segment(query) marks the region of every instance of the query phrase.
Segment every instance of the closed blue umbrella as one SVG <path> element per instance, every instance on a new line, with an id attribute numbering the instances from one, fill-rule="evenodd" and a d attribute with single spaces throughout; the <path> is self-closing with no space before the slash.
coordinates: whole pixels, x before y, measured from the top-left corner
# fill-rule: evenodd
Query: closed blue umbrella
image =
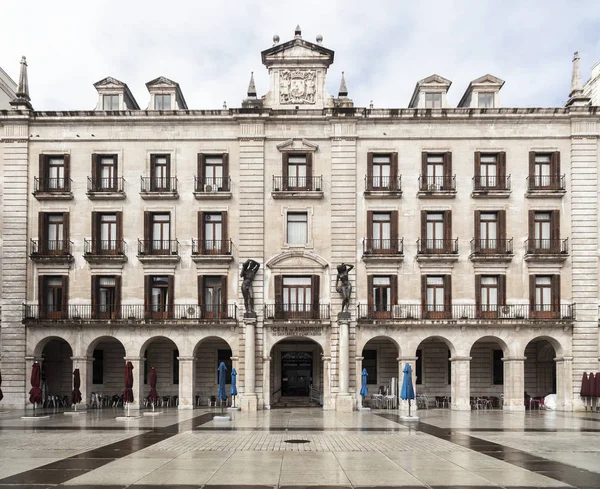
<path id="1" fill-rule="evenodd" d="M 226 401 L 227 397 L 226 390 L 226 374 L 227 368 L 223 361 L 221 362 L 218 368 L 219 376 L 218 375 L 219 387 L 218 398 L 221 402 L 221 406 L 223 406 L 222 401 Z"/>
<path id="2" fill-rule="evenodd" d="M 230 393 L 233 399 L 233 406 L 231 407 L 235 407 L 235 398 L 238 394 L 237 388 L 236 385 L 236 381 L 237 373 L 235 368 L 232 368 L 231 377 L 231 386 Z"/>
<path id="3" fill-rule="evenodd" d="M 409 411 L 408 415 L 411 416 L 410 411 L 411 405 L 410 401 L 415 399 L 415 394 L 412 381 L 412 369 L 410 364 L 406 363 L 403 370 L 403 379 L 401 391 L 400 396 L 402 400 L 408 400 L 409 406 Z"/>
<path id="4" fill-rule="evenodd" d="M 368 374 L 366 368 L 363 368 L 362 375 L 361 374 L 362 381 L 360 393 L 360 395 L 363 399 L 363 406 L 364 404 L 364 399 L 368 394 L 367 380 Z"/>

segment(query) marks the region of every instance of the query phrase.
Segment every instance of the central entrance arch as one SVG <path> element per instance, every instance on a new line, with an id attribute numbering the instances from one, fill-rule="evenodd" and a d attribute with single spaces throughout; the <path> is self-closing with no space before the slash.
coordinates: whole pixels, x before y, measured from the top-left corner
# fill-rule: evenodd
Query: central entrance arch
<path id="1" fill-rule="evenodd" d="M 306 337 L 289 337 L 279 341 L 271 348 L 270 355 L 269 383 L 270 387 L 269 400 L 269 405 L 274 408 L 281 407 L 314 407 L 323 405 L 323 395 L 325 382 L 322 362 L 323 350 L 320 344 Z"/>

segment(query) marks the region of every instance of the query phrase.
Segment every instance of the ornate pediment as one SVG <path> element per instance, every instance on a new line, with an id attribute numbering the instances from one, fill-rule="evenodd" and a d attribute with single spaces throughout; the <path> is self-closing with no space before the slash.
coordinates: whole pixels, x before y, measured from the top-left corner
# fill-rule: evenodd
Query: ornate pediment
<path id="1" fill-rule="evenodd" d="M 94 82 L 94 87 L 98 89 L 99 88 L 120 88 L 122 89 L 128 86 L 124 83 L 120 81 L 115 78 L 109 76 L 95 83 Z"/>
<path id="2" fill-rule="evenodd" d="M 163 76 L 160 76 L 146 83 L 146 86 L 148 89 L 156 87 L 163 88 L 175 88 L 179 86 L 177 83 Z"/>
<path id="3" fill-rule="evenodd" d="M 318 144 L 305 139 L 289 139 L 277 145 L 277 149 L 281 152 L 299 152 L 303 153 L 308 152 L 314 152 L 318 150 L 319 146 Z"/>
<path id="4" fill-rule="evenodd" d="M 319 272 L 328 267 L 328 262 L 320 256 L 313 253 L 300 250 L 292 250 L 283 252 L 273 257 L 266 263 L 266 267 L 279 272 L 283 271 L 304 273 L 313 272 Z"/>
<path id="5" fill-rule="evenodd" d="M 296 64 L 300 62 L 317 63 L 322 66 L 328 67 L 334 61 L 334 52 L 320 45 L 309 42 L 302 39 L 294 39 L 287 42 L 277 45 L 265 50 L 261 53 L 262 61 L 267 67 L 284 62 L 288 62 L 291 64 Z"/>
<path id="6" fill-rule="evenodd" d="M 472 85 L 491 85 L 495 86 L 502 87 L 505 82 L 501 79 L 490 74 L 486 74 L 476 79 L 471 82 Z"/>

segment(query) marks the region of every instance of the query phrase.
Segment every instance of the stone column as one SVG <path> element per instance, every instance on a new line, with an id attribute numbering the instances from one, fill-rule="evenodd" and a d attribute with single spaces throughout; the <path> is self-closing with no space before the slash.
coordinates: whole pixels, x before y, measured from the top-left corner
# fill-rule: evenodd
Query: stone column
<path id="1" fill-rule="evenodd" d="M 323 375 L 323 410 L 332 410 L 331 385 L 330 373 L 331 365 L 331 356 L 321 356 L 322 363 Z"/>
<path id="2" fill-rule="evenodd" d="M 192 409 L 195 407 L 195 388 L 196 366 L 196 359 L 192 356 L 178 356 L 179 364 L 179 401 L 178 408 L 183 410 Z"/>
<path id="3" fill-rule="evenodd" d="M 82 399 L 81 403 L 78 405 L 78 409 L 86 409 L 90 406 L 93 378 L 93 357 L 82 356 L 78 357 L 75 356 L 71 358 L 73 365 L 73 370 L 78 368 L 80 372 L 81 387 L 80 388 Z"/>
<path id="4" fill-rule="evenodd" d="M 124 367 L 127 361 L 131 362 L 133 366 L 133 389 L 134 402 L 128 405 L 131 410 L 132 409 L 139 410 L 142 404 L 141 402 L 141 398 L 143 390 L 143 371 L 145 359 L 142 357 L 124 357 L 125 364 L 123 366 L 123 373 L 124 371 Z M 123 391 L 124 389 L 124 377 L 123 379 Z"/>
<path id="5" fill-rule="evenodd" d="M 471 410 L 470 399 L 470 365 L 471 357 L 460 357 L 456 356 L 451 358 L 451 410 L 469 411 Z"/>
<path id="6" fill-rule="evenodd" d="M 255 328 L 257 321 L 256 313 L 245 313 L 243 319 L 245 327 L 245 373 L 244 391 L 241 402 L 241 409 L 247 411 L 257 411 L 258 407 L 258 400 L 255 388 L 255 377 L 256 373 L 255 368 Z"/>
<path id="7" fill-rule="evenodd" d="M 525 411 L 524 398 L 524 364 L 526 357 L 506 357 L 502 359 L 504 363 L 504 396 L 503 409 L 509 411 Z"/>
<path id="8" fill-rule="evenodd" d="M 339 369 L 338 373 L 339 381 L 339 392 L 336 398 L 336 411 L 349 412 L 353 411 L 353 400 L 349 392 L 349 379 L 350 375 L 349 354 L 349 333 L 350 313 L 338 313 L 339 335 L 339 354 L 338 361 Z"/>
<path id="9" fill-rule="evenodd" d="M 573 388 L 573 357 L 564 357 L 560 358 L 555 358 L 556 364 L 556 373 L 557 377 L 556 381 L 557 387 L 557 404 L 556 409 L 563 411 L 571 411 L 573 408 L 573 398 L 572 394 Z"/>
<path id="10" fill-rule="evenodd" d="M 408 400 L 402 400 L 400 397 L 404 376 L 403 370 L 406 363 L 410 364 L 412 371 L 412 376 L 413 388 L 415 392 L 415 396 L 417 395 L 416 384 L 416 363 L 417 357 L 397 357 L 398 365 L 398 390 L 399 388 L 398 397 L 398 406 L 399 410 L 408 412 Z M 417 409 L 416 400 L 411 402 L 411 413 Z"/>
<path id="11" fill-rule="evenodd" d="M 271 357 L 266 355 L 263 359 L 263 405 L 264 409 L 270 410 L 271 408 L 270 404 L 271 388 L 271 379 L 270 375 L 271 361 Z"/>

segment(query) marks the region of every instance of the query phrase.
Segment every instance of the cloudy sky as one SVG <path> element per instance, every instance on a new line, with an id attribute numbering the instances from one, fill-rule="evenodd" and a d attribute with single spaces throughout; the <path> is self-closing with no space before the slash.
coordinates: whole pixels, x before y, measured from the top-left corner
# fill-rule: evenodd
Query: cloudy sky
<path id="1" fill-rule="evenodd" d="M 329 93 L 337 94 L 341 71 L 345 71 L 350 94 L 357 106 L 367 106 L 372 99 L 376 107 L 407 107 L 416 81 L 436 72 L 453 82 L 448 97 L 450 105 L 457 105 L 469 81 L 489 72 L 507 81 L 501 93 L 502 106 L 549 107 L 563 104 L 568 97 L 573 51 L 580 51 L 583 81 L 589 78 L 591 68 L 600 58 L 600 1 L 578 1 L 452 1 L 305 0 L 217 1 L 196 0 L 96 2 L 77 0 L 31 0 L 27 3 L 3 1 L 0 7 L 0 66 L 16 80 L 21 55 L 28 56 L 31 99 L 36 110 L 91 109 L 96 105 L 96 93 L 92 83 L 110 75 L 128 84 L 142 109 L 148 105 L 145 83 L 161 74 L 180 83 L 190 109 L 220 108 L 225 100 L 229 107 L 239 107 L 246 91 L 250 72 L 254 71 L 259 96 L 268 90 L 267 72 L 261 63 L 260 52 L 272 46 L 273 34 L 279 34 L 282 43 L 292 38 L 296 24 L 301 25 L 303 38 L 313 42 L 319 33 L 324 37 L 323 45 L 335 51 L 335 60 L 328 74 Z"/>

